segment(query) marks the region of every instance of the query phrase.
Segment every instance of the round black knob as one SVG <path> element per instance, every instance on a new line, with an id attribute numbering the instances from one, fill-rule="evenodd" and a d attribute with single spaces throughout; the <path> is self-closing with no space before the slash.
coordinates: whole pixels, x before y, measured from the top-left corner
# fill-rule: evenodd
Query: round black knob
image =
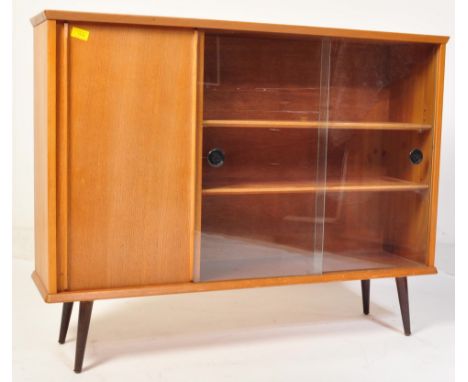
<path id="1" fill-rule="evenodd" d="M 214 148 L 208 152 L 208 156 L 207 157 L 209 165 L 213 167 L 219 167 L 223 165 L 224 163 L 224 151 L 218 148 Z"/>
<path id="2" fill-rule="evenodd" d="M 414 164 L 418 164 L 422 162 L 423 158 L 423 154 L 421 150 L 417 149 L 413 149 L 410 153 L 409 155 L 410 161 Z"/>

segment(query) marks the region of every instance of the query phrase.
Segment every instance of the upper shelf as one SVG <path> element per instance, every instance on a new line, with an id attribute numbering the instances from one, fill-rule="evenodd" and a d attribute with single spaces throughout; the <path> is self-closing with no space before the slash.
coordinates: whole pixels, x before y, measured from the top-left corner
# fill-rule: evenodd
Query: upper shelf
<path id="1" fill-rule="evenodd" d="M 267 120 L 205 120 L 203 123 L 204 127 L 241 128 L 273 128 L 310 129 L 324 128 L 333 129 L 366 130 L 430 130 L 432 126 L 429 124 L 405 123 L 391 122 L 342 122 L 330 121 L 326 122 L 318 121 L 289 121 Z"/>

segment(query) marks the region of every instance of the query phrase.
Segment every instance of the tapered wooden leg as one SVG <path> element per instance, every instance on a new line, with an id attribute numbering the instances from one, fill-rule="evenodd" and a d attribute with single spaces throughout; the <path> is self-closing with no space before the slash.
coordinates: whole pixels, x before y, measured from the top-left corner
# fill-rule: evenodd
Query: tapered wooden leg
<path id="1" fill-rule="evenodd" d="M 366 315 L 370 314 L 369 313 L 369 309 L 370 289 L 370 280 L 361 280 L 362 299 L 363 305 L 363 313 Z"/>
<path id="2" fill-rule="evenodd" d="M 73 306 L 73 302 L 68 302 L 70 303 L 63 303 L 62 312 L 61 324 L 60 329 L 59 338 L 58 342 L 63 345 L 65 342 L 68 329 L 71 315 Z"/>
<path id="3" fill-rule="evenodd" d="M 80 302 L 78 328 L 76 347 L 75 360 L 75 365 L 74 370 L 76 373 L 80 373 L 82 369 L 83 362 L 85 351 L 88 333 L 92 310 L 93 304 L 92 300 L 89 302 Z"/>
<path id="4" fill-rule="evenodd" d="M 403 277 L 399 278 L 396 278 L 396 282 L 397 288 L 400 307 L 402 318 L 404 328 L 404 332 L 407 336 L 411 335 L 410 322 L 409 305 L 408 290 L 407 277 Z"/>

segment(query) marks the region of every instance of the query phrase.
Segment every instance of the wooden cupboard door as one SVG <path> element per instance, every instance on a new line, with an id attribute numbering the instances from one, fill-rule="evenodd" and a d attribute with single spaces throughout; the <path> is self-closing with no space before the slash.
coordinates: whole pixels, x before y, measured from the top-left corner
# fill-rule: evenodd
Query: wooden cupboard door
<path id="1" fill-rule="evenodd" d="M 67 135 L 67 193 L 68 197 L 67 238 L 66 260 L 67 266 L 62 288 L 72 290 L 136 286 L 191 281 L 193 247 L 195 159 L 195 119 L 197 32 L 192 30 L 118 25 L 81 23 L 65 25 L 62 46 L 67 75 L 60 74 L 68 83 L 66 100 L 67 126 L 60 126 L 60 134 Z M 89 32 L 87 39 L 80 30 L 76 34 L 76 27 Z"/>

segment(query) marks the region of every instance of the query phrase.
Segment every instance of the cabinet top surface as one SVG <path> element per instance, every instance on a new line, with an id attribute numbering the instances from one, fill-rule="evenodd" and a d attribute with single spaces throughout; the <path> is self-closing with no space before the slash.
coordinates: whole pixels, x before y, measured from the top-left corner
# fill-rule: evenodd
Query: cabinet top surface
<path id="1" fill-rule="evenodd" d="M 92 22 L 122 24 L 149 25 L 172 27 L 196 28 L 210 30 L 225 30 L 251 32 L 278 33 L 309 36 L 338 37 L 362 39 L 428 43 L 441 44 L 448 42 L 448 37 L 444 36 L 413 34 L 344 29 L 304 26 L 259 23 L 247 22 L 181 18 L 152 16 L 147 16 L 77 12 L 54 10 L 45 10 L 31 18 L 31 23 L 35 26 L 47 20 L 56 20 L 80 22 Z"/>

